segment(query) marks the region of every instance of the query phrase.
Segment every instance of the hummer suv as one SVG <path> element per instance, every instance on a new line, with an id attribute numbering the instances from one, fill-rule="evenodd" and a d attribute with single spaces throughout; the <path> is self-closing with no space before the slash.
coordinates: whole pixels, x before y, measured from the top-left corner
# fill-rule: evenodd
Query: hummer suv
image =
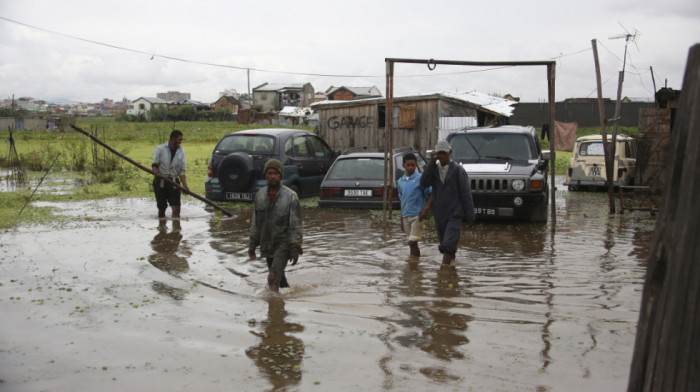
<path id="1" fill-rule="evenodd" d="M 496 127 L 475 128 L 453 133 L 447 137 L 452 149 L 452 159 L 461 164 L 469 177 L 477 218 L 513 219 L 537 222 L 546 222 L 547 217 L 548 191 L 548 169 L 549 151 L 542 151 L 535 128 L 531 126 L 517 126 L 508 125 Z"/>

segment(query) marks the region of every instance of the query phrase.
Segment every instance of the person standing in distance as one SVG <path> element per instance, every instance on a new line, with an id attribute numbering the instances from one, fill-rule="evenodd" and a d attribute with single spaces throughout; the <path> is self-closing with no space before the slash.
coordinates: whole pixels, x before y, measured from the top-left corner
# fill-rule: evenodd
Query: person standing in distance
<path id="1" fill-rule="evenodd" d="M 189 192 L 189 190 L 186 179 L 186 165 L 185 152 L 181 145 L 183 138 L 183 133 L 178 130 L 173 130 L 170 135 L 169 142 L 155 147 L 153 158 L 152 167 L 153 172 L 168 178 L 176 183 L 181 184 L 183 188 Z M 180 197 L 180 189 L 157 176 L 154 176 L 153 185 L 158 211 L 158 217 L 162 219 L 165 215 L 168 205 L 172 208 L 172 218 L 179 218 L 181 202 Z"/>
<path id="2" fill-rule="evenodd" d="M 433 208 L 435 222 L 440 242 L 439 251 L 443 254 L 442 265 L 449 265 L 454 261 L 458 243 L 461 233 L 462 220 L 466 220 L 469 224 L 473 222 L 475 213 L 472 195 L 468 177 L 464 169 L 450 158 L 451 146 L 446 140 L 439 140 L 429 162 L 426 166 L 420 180 L 420 185 L 425 188 L 432 187 Z"/>
<path id="3" fill-rule="evenodd" d="M 420 257 L 420 250 L 418 244 L 422 222 L 427 217 L 431 204 L 431 187 L 425 188 L 420 186 L 421 173 L 417 171 L 417 157 L 412 153 L 408 153 L 403 156 L 403 167 L 405 171 L 405 175 L 400 178 L 397 183 L 398 191 L 398 195 L 401 202 L 401 227 L 407 236 L 406 240 L 410 248 L 410 255 L 414 257 Z"/>
<path id="4" fill-rule="evenodd" d="M 289 287 L 285 274 L 285 269 L 288 263 L 295 266 L 302 252 L 302 224 L 299 199 L 296 192 L 282 184 L 283 172 L 283 165 L 279 160 L 271 159 L 266 162 L 263 170 L 268 185 L 259 190 L 255 196 L 253 215 L 251 219 L 250 237 L 248 253 L 251 260 L 257 259 L 256 248 L 260 246 L 261 257 L 266 259 L 268 270 L 267 284 L 269 289 L 276 292 L 281 288 Z"/>

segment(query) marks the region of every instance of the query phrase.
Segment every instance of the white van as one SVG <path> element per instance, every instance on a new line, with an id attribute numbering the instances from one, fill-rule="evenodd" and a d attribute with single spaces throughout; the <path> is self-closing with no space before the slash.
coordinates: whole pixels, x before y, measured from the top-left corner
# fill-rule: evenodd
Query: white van
<path id="1" fill-rule="evenodd" d="M 603 142 L 601 135 L 590 135 L 578 138 L 574 146 L 573 154 L 568 166 L 566 182 L 564 183 L 570 191 L 607 189 Z M 634 185 L 637 149 L 636 140 L 626 135 L 622 134 L 616 136 L 616 153 L 614 158 L 613 183 L 614 187 Z M 607 135 L 608 144 L 612 142 L 612 135 Z"/>

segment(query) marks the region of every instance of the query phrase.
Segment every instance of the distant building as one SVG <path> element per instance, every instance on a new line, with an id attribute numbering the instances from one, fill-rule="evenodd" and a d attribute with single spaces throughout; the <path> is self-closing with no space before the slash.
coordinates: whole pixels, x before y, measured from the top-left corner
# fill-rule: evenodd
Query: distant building
<path id="1" fill-rule="evenodd" d="M 394 146 L 412 146 L 420 151 L 432 148 L 439 139 L 443 139 L 451 132 L 468 127 L 506 124 L 516 102 L 475 92 L 457 94 L 444 92 L 409 96 L 393 97 L 393 118 Z M 344 149 L 355 147 L 386 148 L 387 103 L 384 97 L 339 101 L 329 100 L 313 104 L 311 108 L 318 117 L 318 127 L 316 133 L 320 136 L 333 148 Z"/>
<path id="2" fill-rule="evenodd" d="M 318 91 L 320 92 L 315 92 L 314 97 L 314 102 L 318 102 L 327 100 L 328 98 L 326 94 L 327 93 L 322 92 Z"/>
<path id="3" fill-rule="evenodd" d="M 314 101 L 314 89 L 310 83 L 300 84 L 273 84 L 265 83 L 253 89 L 253 109 L 262 112 L 279 112 L 284 106 L 307 107 Z"/>
<path id="4" fill-rule="evenodd" d="M 224 91 L 219 93 L 219 97 L 229 96 L 234 97 L 237 101 L 240 97 L 240 93 L 238 93 L 236 89 L 225 89 Z"/>
<path id="5" fill-rule="evenodd" d="M 191 99 L 191 97 L 190 93 L 183 93 L 176 91 L 169 91 L 165 93 L 157 93 L 157 98 L 158 98 L 165 101 L 183 101 Z"/>
<path id="6" fill-rule="evenodd" d="M 159 98 L 147 97 L 140 97 L 132 102 L 132 108 L 126 112 L 129 114 L 137 116 L 142 114 L 148 118 L 148 114 L 152 107 L 165 105 L 166 107 L 168 102 L 164 100 Z"/>
<path id="7" fill-rule="evenodd" d="M 212 104 L 214 110 L 226 109 L 231 113 L 237 113 L 240 108 L 240 103 L 238 99 L 233 96 L 225 95 L 220 97 L 217 101 Z"/>
<path id="8" fill-rule="evenodd" d="M 376 86 L 368 87 L 356 87 L 342 86 L 336 87 L 332 86 L 326 91 L 327 99 L 330 100 L 351 100 L 369 98 L 382 97 L 380 90 Z"/>
<path id="9" fill-rule="evenodd" d="M 18 107 L 23 109 L 28 110 L 34 107 L 34 98 L 30 97 L 19 97 L 15 102 L 15 103 Z"/>
<path id="10" fill-rule="evenodd" d="M 204 110 L 210 110 L 210 106 L 206 104 L 196 101 L 189 99 L 185 99 L 187 100 L 182 100 L 174 102 L 167 102 L 167 109 L 180 109 L 184 107 L 189 106 L 194 107 L 197 112 Z"/>

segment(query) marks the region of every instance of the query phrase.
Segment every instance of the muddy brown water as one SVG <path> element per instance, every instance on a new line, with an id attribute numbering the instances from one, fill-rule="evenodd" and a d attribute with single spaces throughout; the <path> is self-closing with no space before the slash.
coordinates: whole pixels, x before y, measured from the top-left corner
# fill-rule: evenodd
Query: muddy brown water
<path id="1" fill-rule="evenodd" d="M 17 227 L 0 233 L 0 310 L 3 320 L 0 335 L 0 391 L 75 391 L 174 390 L 231 391 L 293 390 L 308 391 L 404 390 L 425 391 L 617 391 L 626 389 L 647 258 L 653 238 L 654 218 L 642 211 L 609 217 L 605 193 L 568 193 L 559 183 L 556 231 L 552 235 L 548 225 L 483 223 L 464 227 L 455 268 L 442 269 L 433 228 L 424 228 L 420 261 L 410 259 L 398 227 L 385 228 L 375 214 L 367 211 L 304 209 L 304 253 L 297 265 L 287 269 L 291 287 L 274 296 L 265 291 L 266 267 L 262 261 L 248 261 L 246 248 L 250 209 L 239 210 L 233 218 L 217 219 L 196 200 L 185 200 L 182 221 L 159 225 L 151 199 L 115 199 L 74 203 L 46 203 L 72 219 L 48 226 Z"/>

